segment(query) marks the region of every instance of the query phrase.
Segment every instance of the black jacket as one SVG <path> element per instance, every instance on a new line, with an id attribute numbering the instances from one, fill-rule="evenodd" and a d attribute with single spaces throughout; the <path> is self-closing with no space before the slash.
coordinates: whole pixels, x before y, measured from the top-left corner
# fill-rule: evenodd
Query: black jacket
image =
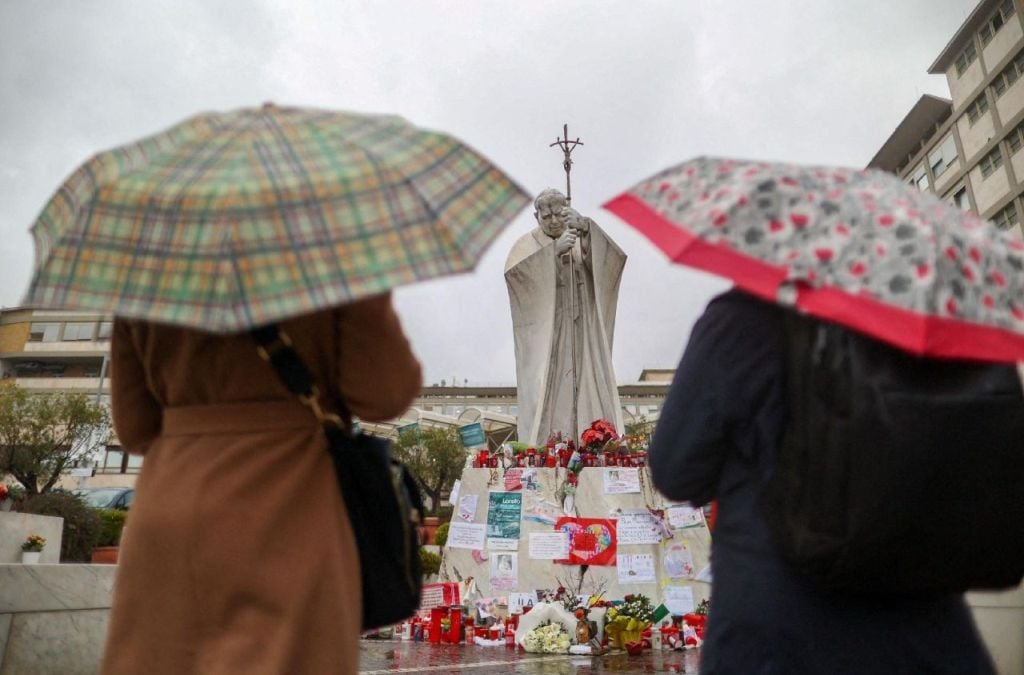
<path id="1" fill-rule="evenodd" d="M 712 545 L 713 582 L 710 614 L 702 657 L 701 674 L 801 673 L 834 675 L 844 673 L 990 673 L 994 671 L 961 595 L 916 599 L 868 599 L 826 594 L 810 586 L 785 564 L 773 545 L 756 501 L 772 466 L 785 424 L 783 309 L 735 290 L 713 300 L 695 326 L 662 411 L 649 454 L 653 483 L 667 498 L 703 504 L 716 497 L 720 505 Z"/>

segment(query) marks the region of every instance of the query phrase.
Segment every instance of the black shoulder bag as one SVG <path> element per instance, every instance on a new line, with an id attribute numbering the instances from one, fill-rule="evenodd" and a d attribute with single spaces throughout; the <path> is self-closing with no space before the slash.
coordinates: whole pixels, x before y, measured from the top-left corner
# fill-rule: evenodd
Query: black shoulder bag
<path id="1" fill-rule="evenodd" d="M 387 440 L 362 433 L 352 433 L 351 415 L 343 401 L 338 415 L 321 409 L 318 389 L 310 371 L 293 347 L 287 335 L 274 325 L 255 329 L 251 333 L 261 357 L 271 365 L 286 388 L 314 413 L 322 426 L 355 537 L 360 559 L 362 594 L 362 628 L 367 630 L 396 623 L 412 615 L 419 608 L 422 580 L 419 552 L 418 526 L 423 507 L 421 494 L 413 476 L 403 464 L 391 456 L 390 444 Z"/>

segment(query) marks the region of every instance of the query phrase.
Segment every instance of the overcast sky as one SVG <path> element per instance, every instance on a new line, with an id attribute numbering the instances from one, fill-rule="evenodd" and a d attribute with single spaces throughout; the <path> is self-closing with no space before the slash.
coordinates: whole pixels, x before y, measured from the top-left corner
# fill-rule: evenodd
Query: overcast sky
<path id="1" fill-rule="evenodd" d="M 619 2 L 420 0 L 411 1 L 181 0 L 165 2 L 61 0 L 0 2 L 0 305 L 18 305 L 28 284 L 33 255 L 29 228 L 42 206 L 69 173 L 94 152 L 154 133 L 199 111 L 258 105 L 263 102 L 400 114 L 417 125 L 454 133 L 487 155 L 534 194 L 547 187 L 565 188 L 560 153 L 549 146 L 567 122 L 585 144 L 574 155 L 573 206 L 595 219 L 629 256 L 622 281 L 614 348 L 618 381 L 635 382 L 643 368 L 674 368 L 693 323 L 710 297 L 727 286 L 719 279 L 667 263 L 659 250 L 598 205 L 657 170 L 701 154 L 854 166 L 865 165 L 922 93 L 949 96 L 945 78 L 924 72 L 976 4 L 973 0 L 626 0 Z M 497 239 L 475 273 L 400 290 L 395 297 L 408 334 L 424 364 L 427 382 L 513 383 L 515 369 L 508 299 L 501 273 L 513 241 L 534 226 L 531 208 Z"/>

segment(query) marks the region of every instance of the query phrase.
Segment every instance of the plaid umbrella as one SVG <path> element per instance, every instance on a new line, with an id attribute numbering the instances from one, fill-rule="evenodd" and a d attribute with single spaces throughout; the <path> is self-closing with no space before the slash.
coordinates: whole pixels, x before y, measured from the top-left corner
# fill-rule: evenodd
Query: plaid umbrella
<path id="1" fill-rule="evenodd" d="M 998 361 L 1024 361 L 1024 241 L 884 172 L 699 158 L 660 172 L 604 205 L 641 231 L 675 261 L 727 277 L 745 290 L 844 325 L 920 355 Z"/>
<path id="2" fill-rule="evenodd" d="M 396 117 L 284 108 L 268 104 L 261 108 L 198 115 L 153 137 L 96 155 L 76 171 L 49 202 L 32 228 L 36 249 L 36 270 L 24 304 L 42 308 L 83 309 L 222 332 L 233 332 L 352 301 L 405 284 L 472 269 L 496 236 L 528 202 L 527 194 L 487 160 L 449 135 L 421 130 Z"/>

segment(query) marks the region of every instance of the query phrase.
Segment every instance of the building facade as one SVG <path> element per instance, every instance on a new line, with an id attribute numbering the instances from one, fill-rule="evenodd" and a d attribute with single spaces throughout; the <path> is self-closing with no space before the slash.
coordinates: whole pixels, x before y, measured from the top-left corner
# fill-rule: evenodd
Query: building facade
<path id="1" fill-rule="evenodd" d="M 929 74 L 945 74 L 951 98 L 947 99 L 928 95 L 922 96 L 867 166 L 893 172 L 919 189 L 932 191 L 943 199 L 993 222 L 996 226 L 1022 236 L 1024 180 L 1024 27 L 1018 0 L 984 0 L 977 5 L 928 69 Z"/>
<path id="2" fill-rule="evenodd" d="M 112 319 L 101 314 L 12 308 L 0 310 L 0 376 L 34 392 L 60 391 L 87 394 L 109 405 L 110 395 L 107 367 L 112 329 Z M 515 439 L 517 404 L 516 386 L 431 386 L 425 387 L 405 414 L 387 423 L 363 425 L 373 433 L 393 436 L 401 426 L 416 423 L 425 426 L 456 426 L 481 421 L 491 444 Z M 671 379 L 672 370 L 645 370 L 637 383 L 618 386 L 626 424 L 656 421 Z M 116 437 L 111 436 L 104 457 L 98 459 L 90 486 L 109 486 L 132 485 L 143 461 L 143 457 L 124 453 Z"/>

